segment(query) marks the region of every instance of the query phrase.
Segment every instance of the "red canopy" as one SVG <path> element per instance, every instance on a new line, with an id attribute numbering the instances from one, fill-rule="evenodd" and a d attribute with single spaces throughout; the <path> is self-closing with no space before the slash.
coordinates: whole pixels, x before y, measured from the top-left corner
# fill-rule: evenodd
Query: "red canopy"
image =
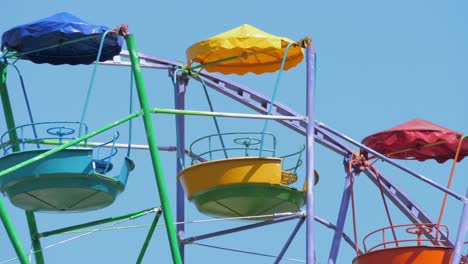
<path id="1" fill-rule="evenodd" d="M 369 136 L 363 139 L 362 143 L 371 148 L 391 158 L 402 159 L 415 159 L 422 161 L 429 159 L 435 159 L 437 162 L 442 163 L 449 159 L 454 159 L 459 142 L 463 134 L 440 126 L 425 120 L 419 119 L 414 119 L 392 128 Z M 457 161 L 461 161 L 466 156 L 468 156 L 468 138 L 465 138 Z"/>

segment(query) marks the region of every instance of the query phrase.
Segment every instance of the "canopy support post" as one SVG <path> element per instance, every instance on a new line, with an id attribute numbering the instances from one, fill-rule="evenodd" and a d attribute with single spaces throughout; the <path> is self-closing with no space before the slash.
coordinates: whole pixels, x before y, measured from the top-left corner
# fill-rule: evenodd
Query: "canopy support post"
<path id="1" fill-rule="evenodd" d="M 343 233 L 344 225 L 346 220 L 349 204 L 351 191 L 350 193 L 350 182 L 349 177 L 354 177 L 354 175 L 350 173 L 348 169 L 347 170 L 347 165 L 349 161 L 353 157 L 346 157 L 344 161 L 345 170 L 347 175 L 345 179 L 345 187 L 343 193 L 337 221 L 336 226 L 336 231 L 333 238 L 329 256 L 328 260 L 328 264 L 335 264 L 338 254 Z M 357 243 L 357 241 L 354 242 Z"/>
<path id="2" fill-rule="evenodd" d="M 11 105 L 6 84 L 7 68 L 7 64 L 0 61 L 0 68 L 1 72 L 0 77 L 0 95 L 4 112 L 6 123 L 9 131 L 10 142 L 13 146 L 13 151 L 15 152 L 19 151 L 18 138 L 15 130 L 10 130 L 16 127 L 15 124 Z M 21 244 L 17 234 L 14 228 L 10 218 L 3 203 L 2 199 L 0 199 L 0 215 L 2 222 L 11 241 L 17 255 L 21 263 L 24 264 L 29 263 L 29 261 L 25 251 Z M 43 263 L 43 259 L 41 251 L 39 251 L 36 255 L 35 253 L 37 263 Z M 27 211 L 26 214 L 30 228 L 30 233 L 32 232 L 31 228 L 30 219 L 34 220 L 34 215 L 30 216 Z M 33 244 L 35 251 L 38 245 L 40 249 L 40 243 L 35 243 L 33 239 Z M 35 220 L 34 225 L 35 227 Z M 37 226 L 36 229 L 37 232 Z"/>
<path id="3" fill-rule="evenodd" d="M 314 102 L 316 62 L 315 54 L 315 50 L 313 46 L 306 47 L 307 69 L 307 81 L 306 110 L 308 121 L 307 125 L 306 144 L 306 205 L 307 216 L 306 221 L 306 262 L 309 264 L 314 264 L 316 259 L 315 254 L 315 243 L 314 238 L 315 234 L 314 223 L 314 191 L 313 191 L 315 179 L 314 172 L 314 140 L 315 142 L 314 133 L 315 122 L 314 111 Z"/>
<path id="4" fill-rule="evenodd" d="M 180 264 L 182 263 L 177 236 L 167 192 L 166 185 L 162 169 L 162 165 L 160 160 L 153 122 L 151 118 L 151 113 L 141 70 L 139 59 L 133 34 L 128 33 L 128 28 L 121 27 L 120 32 L 126 40 L 126 44 L 130 54 L 131 63 L 141 108 L 143 112 L 143 120 L 147 137 L 155 177 L 164 218 L 168 239 L 170 246 L 173 263 Z"/>

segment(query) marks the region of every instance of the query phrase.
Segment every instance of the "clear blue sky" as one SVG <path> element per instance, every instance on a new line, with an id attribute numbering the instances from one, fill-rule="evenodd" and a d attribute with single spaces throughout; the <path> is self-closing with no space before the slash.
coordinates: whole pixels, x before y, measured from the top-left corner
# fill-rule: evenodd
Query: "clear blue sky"
<path id="1" fill-rule="evenodd" d="M 0 32 L 63 11 L 69 12 L 91 23 L 113 27 L 126 22 L 134 34 L 140 52 L 181 61 L 185 61 L 185 49 L 193 43 L 245 23 L 253 25 L 270 33 L 297 40 L 310 35 L 317 52 L 316 119 L 359 141 L 368 135 L 415 118 L 422 118 L 463 133 L 468 133 L 466 99 L 468 95 L 468 64 L 467 3 L 463 1 L 374 1 L 368 0 L 346 1 L 221 1 L 138 1 L 118 4 L 110 1 L 32 1 L 19 0 L 3 2 Z M 18 62 L 25 79 L 36 121 L 79 120 L 92 67 L 36 65 L 28 62 Z M 148 228 L 100 232 L 45 251 L 47 263 L 131 263 L 135 261 Z M 148 153 L 143 151 L 132 151 L 137 168 L 131 175 L 125 191 L 112 206 L 96 212 L 73 214 L 37 214 L 39 229 L 43 231 L 125 213 L 159 205 Z M 128 110 L 129 69 L 100 66 L 86 122 L 93 130 L 125 115 Z M 317 145 L 315 162 L 321 176 L 316 192 L 316 214 L 332 222 L 336 221 L 344 180 L 342 158 Z M 290 222 L 283 224 L 203 241 L 207 244 L 276 255 L 296 223 Z M 365 176 L 359 176 L 356 188 L 359 239 L 371 231 L 387 225 L 379 193 Z M 390 177 L 435 219 L 444 194 L 378 161 L 377 168 Z M 305 63 L 284 73 L 278 95 L 279 101 L 300 113 L 305 113 Z M 271 259 L 187 245 L 187 263 L 272 263 Z M 152 106 L 173 108 L 172 87 L 166 72 L 145 70 L 144 75 Z M 445 163 L 408 161 L 403 164 L 444 185 L 449 177 L 451 161 Z M 170 263 L 170 255 L 164 228 L 158 228 L 152 240 L 144 263 Z M 276 74 L 261 75 L 226 76 L 270 96 Z M 292 152 L 306 139 L 277 125 L 271 125 L 271 131 L 277 135 L 281 154 Z M 174 145 L 174 117 L 157 115 L 154 119 L 159 145 Z M 18 124 L 27 123 L 27 117 L 16 74 L 10 70 L 8 83 Z M 187 118 L 187 142 L 215 132 L 211 119 Z M 175 210 L 175 158 L 173 153 L 162 153 L 164 171 L 172 205 Z M 333 233 L 317 225 L 316 250 L 319 263 L 326 263 Z M 25 247 L 30 247 L 24 213 L 10 204 L 4 196 L 7 208 Z M 236 221 L 218 223 L 186 225 L 187 235 L 195 235 L 240 225 L 245 222 Z M 451 236 L 455 238 L 462 206 L 450 197 L 444 220 L 451 228 Z M 249 112 L 246 108 L 212 91 L 212 99 L 216 111 Z M 208 110 L 200 86 L 194 84 L 188 91 L 187 109 Z M 261 130 L 263 124 L 230 119 L 220 121 L 224 131 Z M 452 188 L 463 195 L 467 189 L 468 160 L 463 160 L 457 168 Z M 290 258 L 305 259 L 305 225 L 285 256 Z M 0 226 L 0 262 L 15 256 L 4 231 Z M 352 249 L 343 243 L 337 263 L 350 263 L 354 255 Z M 187 202 L 186 215 L 188 220 L 208 219 Z M 146 144 L 140 120 L 135 126 L 135 143 Z M 392 214 L 397 225 L 410 222 L 392 206 Z M 65 235 L 45 239 L 41 242 L 46 246 L 74 235 Z M 151 217 L 146 217 L 122 225 L 146 225 L 151 223 Z M 4 117 L 0 116 L 0 130 L 5 131 Z M 345 232 L 352 234 L 349 216 Z M 300 174 L 301 186 L 305 169 Z"/>

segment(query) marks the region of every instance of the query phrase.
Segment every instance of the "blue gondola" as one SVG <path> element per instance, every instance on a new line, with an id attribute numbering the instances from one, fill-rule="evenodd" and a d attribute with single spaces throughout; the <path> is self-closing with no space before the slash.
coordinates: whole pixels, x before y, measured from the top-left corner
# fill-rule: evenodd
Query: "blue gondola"
<path id="1" fill-rule="evenodd" d="M 110 141 L 97 146 L 84 142 L 41 159 L 41 155 L 52 149 L 50 145 L 60 145 L 80 137 L 83 129 L 87 133 L 87 126 L 82 122 L 55 122 L 37 123 L 33 121 L 25 92 L 26 101 L 31 120 L 30 124 L 14 127 L 1 136 L 0 141 L 4 156 L 0 158 L 0 172 L 23 162 L 36 159 L 36 161 L 0 177 L 0 191 L 8 196 L 14 205 L 29 211 L 83 211 L 99 209 L 112 204 L 118 194 L 124 190 L 129 173 L 134 167 L 134 163 L 127 155 L 119 172 L 113 176 L 108 176 L 115 171 L 113 159 L 117 153 L 114 143 L 118 136 L 118 132 Z M 60 13 L 31 23 L 15 27 L 6 32 L 2 36 L 1 49 L 3 53 L 2 60 L 17 59 L 26 59 L 35 63 L 62 64 L 90 64 L 96 61 L 105 61 L 120 53 L 123 39 L 115 34 L 107 34 L 108 27 L 89 24 L 69 13 Z M 102 147 L 111 145 L 105 155 Z"/>

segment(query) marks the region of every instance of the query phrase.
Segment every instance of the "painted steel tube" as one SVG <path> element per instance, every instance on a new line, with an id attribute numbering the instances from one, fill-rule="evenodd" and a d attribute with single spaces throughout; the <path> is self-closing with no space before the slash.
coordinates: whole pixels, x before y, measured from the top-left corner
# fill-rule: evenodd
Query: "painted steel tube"
<path id="1" fill-rule="evenodd" d="M 462 215 L 460 221 L 459 229 L 458 230 L 457 239 L 455 243 L 454 251 L 452 260 L 452 264 L 459 264 L 461 260 L 462 251 L 468 228 L 468 203 L 466 202 L 465 201 L 463 208 Z M 468 198 L 468 191 L 467 189 L 466 198 Z"/>
<path id="2" fill-rule="evenodd" d="M 277 257 L 274 263 L 275 264 L 279 264 L 294 238 L 305 220 L 305 218 L 301 218 L 295 227 L 290 236 L 283 247 L 280 253 Z"/>
<path id="3" fill-rule="evenodd" d="M 299 116 L 285 116 L 271 115 L 249 114 L 236 113 L 218 112 L 199 111 L 191 110 L 168 109 L 158 108 L 154 108 L 150 110 L 152 113 L 163 114 L 189 115 L 200 116 L 218 117 L 235 118 L 263 119 L 286 120 L 303 120 L 306 118 Z"/>
<path id="4" fill-rule="evenodd" d="M 0 96 L 2 103 L 5 118 L 8 130 L 10 131 L 9 135 L 10 141 L 13 145 L 13 151 L 16 152 L 20 150 L 18 144 L 16 144 L 18 141 L 16 130 L 14 130 L 15 126 L 14 118 L 10 100 L 8 93 L 6 82 L 7 72 L 7 64 L 0 63 Z M 0 198 L 0 217 L 2 221 L 11 242 L 19 259 L 22 264 L 29 263 L 27 256 L 24 249 L 19 240 L 19 238 L 14 228 L 11 220 L 7 212 L 2 200 Z M 36 226 L 35 223 L 34 216 L 26 212 L 27 220 L 30 227 L 30 233 L 32 234 L 33 230 L 31 228 Z M 35 255 L 37 263 L 43 263 L 42 253 L 39 250 L 40 253 Z M 34 249 L 36 250 L 40 249 L 40 244 L 36 243 L 32 240 Z M 37 226 L 35 229 L 37 233 Z"/>
<path id="5" fill-rule="evenodd" d="M 176 169 L 177 175 L 184 169 L 185 165 L 185 116 L 183 115 L 176 115 L 175 117 L 176 125 L 177 145 L 176 149 L 177 153 L 176 158 Z M 183 224 L 177 225 L 177 231 L 178 239 L 181 240 L 185 237 L 185 197 L 183 188 L 181 183 L 177 180 L 176 195 L 177 199 L 176 210 L 176 221 Z M 174 95 L 175 99 L 175 108 L 179 110 L 184 110 L 185 106 L 185 93 L 186 87 L 188 83 L 188 78 L 182 76 L 178 76 L 176 80 Z M 185 261 L 185 244 L 179 244 L 181 257 L 183 264 Z"/>
<path id="6" fill-rule="evenodd" d="M 214 237 L 233 233 L 251 229 L 255 228 L 269 225 L 283 222 L 287 221 L 301 217 L 304 217 L 303 212 L 298 212 L 298 213 L 291 215 L 278 218 L 248 225 L 238 227 L 219 231 L 202 235 L 198 236 L 190 237 L 185 239 L 180 243 L 188 244 L 197 241 Z"/>
<path id="7" fill-rule="evenodd" d="M 343 192 L 341 203 L 339 210 L 337 222 L 336 227 L 336 231 L 333 238 L 329 256 L 328 261 L 329 264 L 333 264 L 337 263 L 336 261 L 338 254 L 343 233 L 344 226 L 346 219 L 348 209 L 351 195 L 350 188 L 350 182 L 349 177 L 354 177 L 354 175 L 350 174 L 347 168 L 346 170 L 347 166 L 345 162 L 345 169 L 347 176 L 345 179 L 345 186 Z"/>
<path id="8" fill-rule="evenodd" d="M 28 226 L 30 236 L 33 248 L 35 259 L 37 264 L 44 264 L 44 258 L 40 241 L 40 238 L 37 237 L 38 231 L 36 220 L 34 213 L 30 211 L 26 211 L 25 213 L 26 215 Z"/>
<path id="9" fill-rule="evenodd" d="M 8 215 L 2 199 L 1 197 L 0 200 L 0 217 L 10 240 L 14 249 L 21 264 L 29 264 L 29 262 L 28 257 L 21 243 L 11 220 Z"/>
<path id="10" fill-rule="evenodd" d="M 154 219 L 151 225 L 146 238 L 144 242 L 141 250 L 136 263 L 139 264 L 141 263 L 145 254 L 150 241 L 152 237 L 162 212 L 163 211 L 159 210 L 154 218 Z"/>
<path id="11" fill-rule="evenodd" d="M 314 216 L 314 144 L 315 140 L 314 133 L 314 122 L 307 122 L 306 143 L 306 184 L 307 188 L 306 193 L 306 209 L 307 213 L 306 224 L 306 262 L 310 264 L 315 263 L 315 239 Z M 306 49 L 307 67 L 307 84 L 306 107 L 306 111 L 308 120 L 315 120 L 314 113 L 314 103 L 315 81 L 315 50 L 311 45 Z"/>
<path id="12" fill-rule="evenodd" d="M 178 241 L 167 191 L 158 149 L 158 145 L 156 141 L 155 132 L 151 115 L 150 107 L 147 96 L 140 65 L 139 59 L 133 34 L 128 34 L 128 32 L 124 32 L 127 47 L 129 50 L 130 58 L 141 108 L 143 111 L 143 120 L 147 137 L 155 178 L 158 188 L 158 192 L 162 207 L 169 244 L 170 246 L 173 263 L 180 264 L 182 263 Z"/>
<path id="13" fill-rule="evenodd" d="M 90 222 L 85 223 L 67 227 L 49 231 L 36 234 L 39 238 L 46 237 L 58 234 L 63 234 L 63 233 L 81 229 L 89 227 L 117 221 L 124 219 L 128 219 L 129 218 L 134 219 L 155 211 L 159 212 L 161 210 L 158 208 L 152 208 L 144 210 L 143 210 L 131 213 L 113 217 L 111 217 Z"/>

